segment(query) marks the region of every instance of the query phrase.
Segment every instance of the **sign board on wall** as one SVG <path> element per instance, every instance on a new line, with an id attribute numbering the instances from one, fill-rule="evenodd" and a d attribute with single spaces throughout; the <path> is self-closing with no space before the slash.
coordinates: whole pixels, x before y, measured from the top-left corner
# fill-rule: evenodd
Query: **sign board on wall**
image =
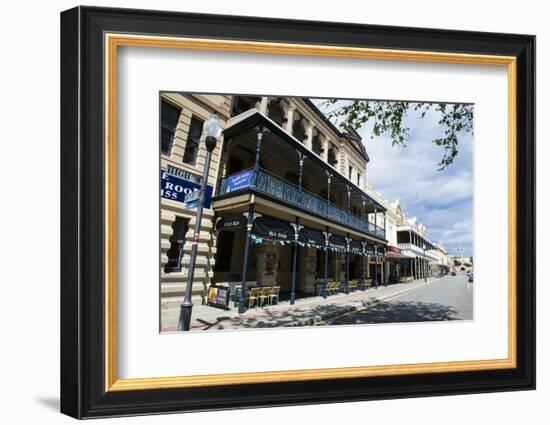
<path id="1" fill-rule="evenodd" d="M 232 192 L 246 188 L 250 187 L 254 173 L 254 169 L 251 169 L 232 175 L 227 178 L 226 189 L 226 193 Z"/>

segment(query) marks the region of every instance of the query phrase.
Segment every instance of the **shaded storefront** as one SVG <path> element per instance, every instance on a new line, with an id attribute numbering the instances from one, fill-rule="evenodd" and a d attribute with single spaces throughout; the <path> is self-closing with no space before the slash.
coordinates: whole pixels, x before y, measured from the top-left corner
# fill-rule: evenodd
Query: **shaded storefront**
<path id="1" fill-rule="evenodd" d="M 249 254 L 246 263 L 246 288 L 261 286 L 280 286 L 281 299 L 295 299 L 317 295 L 324 295 L 325 283 L 337 281 L 342 284 L 341 291 L 346 292 L 348 281 L 356 281 L 356 287 L 362 289 L 368 284 L 369 274 L 368 268 L 369 252 L 374 256 L 374 247 L 363 241 L 309 227 L 268 216 L 259 215 L 254 218 L 251 228 Z M 237 292 L 237 288 L 242 286 L 244 259 L 244 243 L 246 243 L 247 221 L 243 214 L 231 214 L 219 218 L 216 225 L 218 250 L 216 256 L 216 263 L 212 280 L 215 285 L 230 286 L 232 296 Z M 377 269 L 381 270 L 381 260 Z"/>
<path id="2" fill-rule="evenodd" d="M 406 281 L 412 279 L 412 268 L 411 263 L 412 259 L 409 255 L 404 254 L 402 250 L 389 244 L 386 249 L 386 256 L 388 264 L 388 279 L 389 283 L 397 283 Z"/>

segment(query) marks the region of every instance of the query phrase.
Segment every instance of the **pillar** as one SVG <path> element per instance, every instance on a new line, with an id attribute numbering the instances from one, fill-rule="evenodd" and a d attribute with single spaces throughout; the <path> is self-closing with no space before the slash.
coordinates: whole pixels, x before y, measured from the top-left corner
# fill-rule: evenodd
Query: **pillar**
<path id="1" fill-rule="evenodd" d="M 294 243 L 292 246 L 292 265 L 291 288 L 290 303 L 292 306 L 295 302 L 296 282 L 296 270 L 297 266 L 299 245 L 298 246 L 299 232 L 301 227 L 299 223 L 299 217 L 296 217 L 296 223 L 291 223 L 294 229 Z"/>
<path id="2" fill-rule="evenodd" d="M 323 298 L 327 299 L 328 273 L 328 264 L 329 248 L 328 250 L 329 244 L 329 239 L 331 234 L 329 232 L 329 228 L 327 227 L 325 233 L 324 231 L 325 239 L 325 254 L 324 275 L 324 280 L 322 289 L 321 293 L 322 293 Z"/>
<path id="3" fill-rule="evenodd" d="M 328 156 L 329 144 L 329 140 L 326 138 L 328 137 L 323 136 L 322 139 L 322 146 L 323 150 L 321 154 L 322 159 L 326 162 L 328 162 Z"/>
<path id="4" fill-rule="evenodd" d="M 260 102 L 260 106 L 259 108 L 260 112 L 267 116 L 268 112 L 267 113 L 268 106 L 268 97 L 262 97 Z"/>
<path id="5" fill-rule="evenodd" d="M 246 310 L 245 301 L 246 303 L 247 294 L 246 281 L 247 281 L 248 261 L 250 246 L 250 241 L 252 230 L 254 211 L 254 204 L 250 204 L 249 207 L 247 217 L 247 227 L 246 236 L 244 244 L 244 251 L 242 269 L 241 294 L 239 306 L 239 313 L 244 313 Z"/>
<path id="6" fill-rule="evenodd" d="M 289 105 L 287 113 L 287 117 L 286 130 L 288 133 L 292 135 L 293 130 L 294 118 L 294 106 L 290 105 Z"/>
<path id="7" fill-rule="evenodd" d="M 307 129 L 307 137 L 305 141 L 305 144 L 308 149 L 312 150 L 313 131 L 314 127 L 312 124 L 309 124 L 308 128 Z"/>

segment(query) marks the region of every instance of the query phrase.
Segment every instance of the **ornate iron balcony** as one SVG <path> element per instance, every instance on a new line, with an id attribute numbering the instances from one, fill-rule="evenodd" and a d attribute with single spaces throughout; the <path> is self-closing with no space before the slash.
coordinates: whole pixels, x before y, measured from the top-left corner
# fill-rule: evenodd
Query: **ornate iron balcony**
<path id="1" fill-rule="evenodd" d="M 291 205 L 327 218 L 335 222 L 362 232 L 370 234 L 379 238 L 385 239 L 385 229 L 374 224 L 360 217 L 354 216 L 348 211 L 331 204 L 325 199 L 299 188 L 298 186 L 273 175 L 261 169 L 256 172 L 252 169 L 248 169 L 224 178 L 220 180 L 218 192 L 218 196 L 226 195 L 230 193 L 251 190 L 268 195 L 283 201 Z"/>

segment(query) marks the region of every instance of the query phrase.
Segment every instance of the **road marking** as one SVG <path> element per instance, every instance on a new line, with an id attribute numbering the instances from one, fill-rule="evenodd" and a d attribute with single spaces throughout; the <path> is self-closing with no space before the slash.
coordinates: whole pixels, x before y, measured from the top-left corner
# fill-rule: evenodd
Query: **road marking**
<path id="1" fill-rule="evenodd" d="M 331 321 L 345 317 L 349 315 L 364 311 L 375 306 L 386 302 L 391 301 L 402 296 L 417 292 L 430 286 L 434 283 L 439 282 L 445 278 L 439 278 L 425 284 L 419 287 L 410 289 L 410 290 L 391 296 L 391 295 L 386 298 L 378 300 L 377 302 L 361 308 L 355 309 L 352 311 L 346 312 L 329 319 L 327 320 Z M 313 326 L 328 325 L 325 320 L 321 320 L 321 321 L 314 323 Z"/>

